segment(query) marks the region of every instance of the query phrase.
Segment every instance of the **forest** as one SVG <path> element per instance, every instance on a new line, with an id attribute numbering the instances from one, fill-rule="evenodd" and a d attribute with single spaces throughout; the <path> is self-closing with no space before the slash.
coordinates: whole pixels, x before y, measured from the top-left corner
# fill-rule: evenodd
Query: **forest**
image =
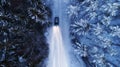
<path id="1" fill-rule="evenodd" d="M 59 17 L 60 22 L 55 26 L 58 26 L 61 28 L 61 34 L 55 34 L 57 35 L 55 40 L 58 38 L 63 38 L 63 43 L 66 39 L 66 42 L 70 42 L 70 44 L 66 43 L 63 44 L 67 44 L 65 48 L 65 50 L 71 48 L 70 51 L 74 54 L 74 58 L 77 58 L 77 61 L 74 63 L 80 63 L 84 65 L 82 66 L 73 65 L 65 66 L 57 66 L 60 67 L 120 67 L 120 0 L 0 0 L 0 67 L 56 67 L 51 65 L 52 66 L 47 65 L 47 62 L 50 55 L 50 49 L 51 51 L 50 44 L 52 44 L 48 42 L 49 34 L 50 29 L 54 26 L 53 23 L 53 19 L 54 15 L 59 14 Z M 68 28 L 68 32 L 64 33 L 64 29 Z M 65 39 L 66 34 L 69 37 Z M 54 35 L 50 37 L 55 37 L 55 35 Z M 57 30 L 59 29 L 56 27 L 56 31 Z M 53 49 L 57 51 L 58 50 L 53 48 Z M 62 17 L 64 19 L 60 20 Z M 54 41 L 53 43 L 58 43 Z M 53 5 L 53 3 L 57 3 Z M 64 52 L 61 56 L 63 56 Z M 60 4 L 57 6 L 55 5 Z M 65 22 L 61 21 L 64 20 Z M 67 3 L 69 4 L 64 4 Z M 61 8 L 64 7 L 63 9 Z M 67 17 L 68 19 L 65 18 Z M 53 31 L 54 33 L 54 28 Z M 67 54 L 70 55 L 72 54 Z M 56 61 L 57 62 L 60 60 Z"/>

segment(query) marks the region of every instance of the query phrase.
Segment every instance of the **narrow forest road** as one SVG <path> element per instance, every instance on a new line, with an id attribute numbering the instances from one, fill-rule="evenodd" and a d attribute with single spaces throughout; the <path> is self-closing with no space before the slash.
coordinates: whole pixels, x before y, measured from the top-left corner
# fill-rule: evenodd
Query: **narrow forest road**
<path id="1" fill-rule="evenodd" d="M 66 11 L 68 6 L 69 6 L 69 1 L 71 0 L 54 0 L 50 1 L 54 3 L 53 4 L 51 8 L 52 12 L 52 19 L 54 23 L 54 18 L 57 17 L 59 17 L 59 26 L 61 30 L 63 42 L 64 47 L 67 53 L 66 55 L 69 55 L 67 57 L 69 60 L 69 67 L 85 67 L 83 61 L 79 59 L 81 58 L 76 57 L 74 54 L 73 49 L 71 45 L 69 33 L 70 20 L 68 16 Z M 50 40 L 50 38 L 53 36 L 51 36 L 47 39 Z M 51 34 L 52 32 L 53 31 L 48 32 Z M 50 44 L 50 41 L 49 42 Z"/>

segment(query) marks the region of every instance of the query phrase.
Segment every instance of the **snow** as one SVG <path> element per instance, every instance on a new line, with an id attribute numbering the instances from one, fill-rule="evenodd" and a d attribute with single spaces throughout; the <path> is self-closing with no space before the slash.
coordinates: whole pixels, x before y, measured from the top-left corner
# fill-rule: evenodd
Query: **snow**
<path id="1" fill-rule="evenodd" d="M 92 61 L 91 64 L 96 66 L 97 67 L 119 67 L 119 62 L 120 60 L 118 59 L 120 54 L 119 53 L 120 35 L 120 19 L 119 15 L 120 7 L 120 1 L 118 0 L 85 0 L 82 2 L 78 2 L 77 4 L 70 4 L 69 7 L 74 6 L 74 8 L 72 7 L 68 14 L 73 21 L 71 21 L 70 32 L 72 37 L 72 41 L 73 40 L 79 41 L 76 43 L 73 42 L 74 46 L 73 45 L 76 54 L 80 56 L 78 57 L 83 57 L 84 52 L 88 54 L 86 54 L 88 57 L 88 62 Z M 83 49 L 85 48 L 80 46 L 82 46 L 86 46 L 86 50 Z M 118 48 L 112 48 L 116 46 Z M 75 3 L 77 2 L 71 1 Z M 85 60 L 84 62 L 86 62 Z M 79 6 L 78 4 L 79 3 Z"/>

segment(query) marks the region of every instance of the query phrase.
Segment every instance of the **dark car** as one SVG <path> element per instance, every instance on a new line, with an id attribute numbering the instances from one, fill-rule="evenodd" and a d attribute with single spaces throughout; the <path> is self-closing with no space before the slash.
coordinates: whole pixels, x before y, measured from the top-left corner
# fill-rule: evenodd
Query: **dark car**
<path id="1" fill-rule="evenodd" d="M 54 25 L 59 25 L 59 17 L 55 17 L 54 20 Z"/>

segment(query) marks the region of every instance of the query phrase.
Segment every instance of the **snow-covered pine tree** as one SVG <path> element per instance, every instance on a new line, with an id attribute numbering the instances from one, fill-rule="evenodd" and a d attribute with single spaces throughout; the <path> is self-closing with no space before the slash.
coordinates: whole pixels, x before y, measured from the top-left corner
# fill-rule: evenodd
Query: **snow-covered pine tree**
<path id="1" fill-rule="evenodd" d="M 70 17 L 72 21 L 71 22 L 70 32 L 72 37 L 71 37 L 73 44 L 74 49 L 75 47 L 75 50 L 74 50 L 77 56 L 82 57 L 82 58 L 86 65 L 86 67 L 120 67 L 120 47 L 120 0 L 82 0 L 84 1 L 78 0 L 71 0 L 71 4 L 68 7 L 67 12 Z"/>

